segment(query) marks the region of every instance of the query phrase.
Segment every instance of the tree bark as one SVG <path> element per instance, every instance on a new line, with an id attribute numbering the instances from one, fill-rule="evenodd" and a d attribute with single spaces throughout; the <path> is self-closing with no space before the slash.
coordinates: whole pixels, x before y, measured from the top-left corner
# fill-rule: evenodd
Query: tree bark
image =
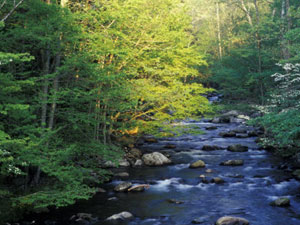
<path id="1" fill-rule="evenodd" d="M 253 24 L 250 12 L 247 8 L 244 2 L 244 0 L 240 0 L 242 8 L 242 9 L 245 13 L 247 17 L 247 19 L 251 27 L 253 27 Z"/>
<path id="2" fill-rule="evenodd" d="M 260 27 L 257 27 L 256 30 L 257 49 L 258 51 L 258 72 L 261 73 L 262 71 L 262 65 L 261 48 L 261 40 L 258 28 Z M 256 13 L 256 22 L 257 26 L 259 26 L 260 24 L 260 16 L 259 9 L 257 4 L 257 0 L 254 0 L 254 2 Z"/>
<path id="3" fill-rule="evenodd" d="M 217 24 L 218 40 L 218 47 L 219 55 L 219 59 L 222 59 L 222 50 L 221 35 L 220 20 L 220 6 L 218 0 L 216 3 L 216 8 L 217 20 Z"/>
<path id="4" fill-rule="evenodd" d="M 46 127 L 47 111 L 48 92 L 49 86 L 49 82 L 48 78 L 44 78 L 44 81 L 42 93 L 42 99 L 41 97 L 42 103 L 42 107 L 41 120 L 41 127 L 44 128 Z M 44 60 L 45 58 L 44 72 L 44 76 L 47 76 L 50 72 L 50 53 L 49 46 L 47 50 L 46 49 Z"/>
<path id="5" fill-rule="evenodd" d="M 289 0 L 282 0 L 281 15 L 282 25 L 283 23 L 281 30 L 281 47 L 282 55 L 283 59 L 287 59 L 286 60 L 290 58 L 290 54 L 289 49 L 290 42 L 285 39 L 284 37 L 285 33 L 289 31 L 292 25 L 291 19 L 288 13 L 290 5 L 290 4 Z"/>
<path id="6" fill-rule="evenodd" d="M 49 123 L 49 129 L 52 130 L 53 128 L 55 114 L 57 103 L 57 95 L 59 84 L 59 80 L 60 76 L 58 73 L 56 76 L 53 81 L 53 91 L 52 102 L 50 114 L 49 120 L 48 125 Z M 61 60 L 61 56 L 59 52 L 56 57 L 55 68 L 55 72 L 57 73 L 60 65 Z"/>
<path id="7" fill-rule="evenodd" d="M 1 20 L 1 22 L 5 22 L 12 14 L 24 1 L 25 0 L 20 0 L 16 5 L 15 3 L 13 7 Z M 5 5 L 6 1 L 4 1 L 4 2 L 1 6 L 1 8 Z"/>

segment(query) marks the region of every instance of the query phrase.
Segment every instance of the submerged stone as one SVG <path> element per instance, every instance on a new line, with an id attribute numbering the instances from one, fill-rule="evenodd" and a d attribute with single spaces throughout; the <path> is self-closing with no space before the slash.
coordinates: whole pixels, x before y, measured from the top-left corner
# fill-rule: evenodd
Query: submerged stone
<path id="1" fill-rule="evenodd" d="M 281 197 L 279 198 L 274 201 L 270 203 L 271 206 L 284 207 L 290 206 L 290 199 L 286 197 Z"/>
<path id="2" fill-rule="evenodd" d="M 233 152 L 244 152 L 248 151 L 248 147 L 246 146 L 244 146 L 240 144 L 234 144 L 236 145 L 232 145 L 228 146 L 227 150 Z"/>
<path id="3" fill-rule="evenodd" d="M 241 166 L 245 163 L 244 162 L 243 160 L 226 160 L 228 161 L 221 162 L 220 165 L 225 166 Z"/>

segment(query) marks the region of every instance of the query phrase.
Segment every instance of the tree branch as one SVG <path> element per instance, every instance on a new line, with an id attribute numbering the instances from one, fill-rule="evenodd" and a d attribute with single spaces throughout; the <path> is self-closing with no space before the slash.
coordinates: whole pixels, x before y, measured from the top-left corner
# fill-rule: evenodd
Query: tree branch
<path id="1" fill-rule="evenodd" d="M 25 0 L 20 0 L 16 5 L 14 1 L 14 6 L 10 11 L 1 21 L 1 22 L 5 22 L 11 15 L 24 1 Z"/>

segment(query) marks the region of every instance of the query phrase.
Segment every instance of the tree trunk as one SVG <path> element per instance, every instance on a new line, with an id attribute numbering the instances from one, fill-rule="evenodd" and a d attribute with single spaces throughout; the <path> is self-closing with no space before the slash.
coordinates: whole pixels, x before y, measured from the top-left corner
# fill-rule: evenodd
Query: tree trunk
<path id="1" fill-rule="evenodd" d="M 220 8 L 219 3 L 217 0 L 216 7 L 217 20 L 217 24 L 218 40 L 218 47 L 219 55 L 219 59 L 222 59 L 222 50 L 221 35 L 220 20 L 220 12 L 219 14 Z"/>
<path id="2" fill-rule="evenodd" d="M 61 5 L 62 7 L 66 7 L 67 6 L 68 0 L 61 0 Z"/>
<path id="3" fill-rule="evenodd" d="M 53 85 L 53 91 L 52 102 L 50 114 L 49 121 L 49 129 L 52 130 L 53 128 L 55 113 L 57 102 L 57 94 L 58 90 L 59 82 L 60 75 L 59 74 L 54 78 Z M 55 71 L 57 74 L 60 64 L 61 60 L 61 56 L 59 52 L 56 57 L 55 67 Z"/>
<path id="4" fill-rule="evenodd" d="M 240 0 L 242 9 L 245 13 L 247 17 L 247 19 L 251 27 L 253 27 L 253 24 L 250 12 L 247 8 L 244 2 L 244 0 Z"/>
<path id="5" fill-rule="evenodd" d="M 288 15 L 289 5 L 289 0 L 282 0 L 281 13 L 281 18 L 282 22 L 283 26 L 282 24 L 280 39 L 281 37 L 281 46 L 282 58 L 285 59 L 289 59 L 290 57 L 290 53 L 288 48 L 289 44 L 289 42 L 285 40 L 284 36 L 286 32 L 287 31 L 289 30 L 291 25 L 291 21 Z M 287 27 L 284 26 L 286 26 L 285 24 L 287 23 Z"/>
<path id="6" fill-rule="evenodd" d="M 258 27 L 256 29 L 256 40 L 257 44 L 258 58 L 258 72 L 261 73 L 262 71 L 262 64 L 261 47 L 261 40 L 259 32 L 260 19 L 260 15 L 259 10 L 257 3 L 257 0 L 254 0 L 254 2 L 256 13 L 256 23 Z"/>
<path id="7" fill-rule="evenodd" d="M 49 82 L 48 78 L 44 78 L 44 81 L 41 100 L 42 102 L 42 107 L 41 105 L 42 110 L 41 117 L 41 127 L 44 128 L 46 127 L 47 111 L 48 92 L 49 86 Z M 47 76 L 50 72 L 50 52 L 49 47 L 46 51 L 45 55 L 44 76 Z"/>

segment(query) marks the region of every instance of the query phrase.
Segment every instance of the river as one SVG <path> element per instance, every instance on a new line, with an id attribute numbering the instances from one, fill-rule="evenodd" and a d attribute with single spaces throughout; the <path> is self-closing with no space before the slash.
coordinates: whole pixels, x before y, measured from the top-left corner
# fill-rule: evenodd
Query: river
<path id="1" fill-rule="evenodd" d="M 131 175 L 124 179 L 115 179 L 103 186 L 108 192 L 98 194 L 88 201 L 80 201 L 75 205 L 43 215 L 36 220 L 36 224 L 47 225 L 63 225 L 74 224 L 68 218 L 77 213 L 89 213 L 98 219 L 92 224 L 99 225 L 112 224 L 104 221 L 108 216 L 124 211 L 130 211 L 134 216 L 133 220 L 114 224 L 139 225 L 189 225 L 194 220 L 202 224 L 214 224 L 218 218 L 227 215 L 242 217 L 250 221 L 251 225 L 295 225 L 300 224 L 300 183 L 291 177 L 290 173 L 279 168 L 281 164 L 281 159 L 264 150 L 259 149 L 255 141 L 256 137 L 237 138 L 233 137 L 222 138 L 218 133 L 241 128 L 249 130 L 254 129 L 241 123 L 222 123 L 215 124 L 203 120 L 179 123 L 179 125 L 192 125 L 194 129 L 201 129 L 206 133 L 199 135 L 184 135 L 179 137 L 160 139 L 158 143 L 145 143 L 139 148 L 144 152 L 162 151 L 170 155 L 173 164 L 161 167 L 121 168 L 117 171 L 126 171 Z M 141 193 L 115 193 L 112 188 L 123 180 L 128 180 L 135 184 L 150 184 L 150 188 Z M 291 207 L 275 207 L 268 205 L 271 201 L 282 196 L 287 196 L 291 201 Z M 236 143 L 248 146 L 249 150 L 245 152 L 232 152 L 225 150 L 228 146 Z M 244 159 L 244 166 L 221 166 L 220 162 L 232 159 Z M 207 177 L 220 177 L 226 182 L 222 184 L 208 183 L 202 182 L 201 174 Z M 189 169 L 189 163 L 201 159 L 206 163 L 206 168 Z M 210 151 L 201 150 L 204 145 L 214 145 L 224 148 L 220 150 Z M 176 149 L 165 149 L 166 144 L 174 144 Z M 169 203 L 168 199 L 176 199 L 180 204 Z M 206 127 L 217 126 L 215 130 L 206 130 Z M 207 173 L 206 169 L 211 169 L 213 173 Z"/>

